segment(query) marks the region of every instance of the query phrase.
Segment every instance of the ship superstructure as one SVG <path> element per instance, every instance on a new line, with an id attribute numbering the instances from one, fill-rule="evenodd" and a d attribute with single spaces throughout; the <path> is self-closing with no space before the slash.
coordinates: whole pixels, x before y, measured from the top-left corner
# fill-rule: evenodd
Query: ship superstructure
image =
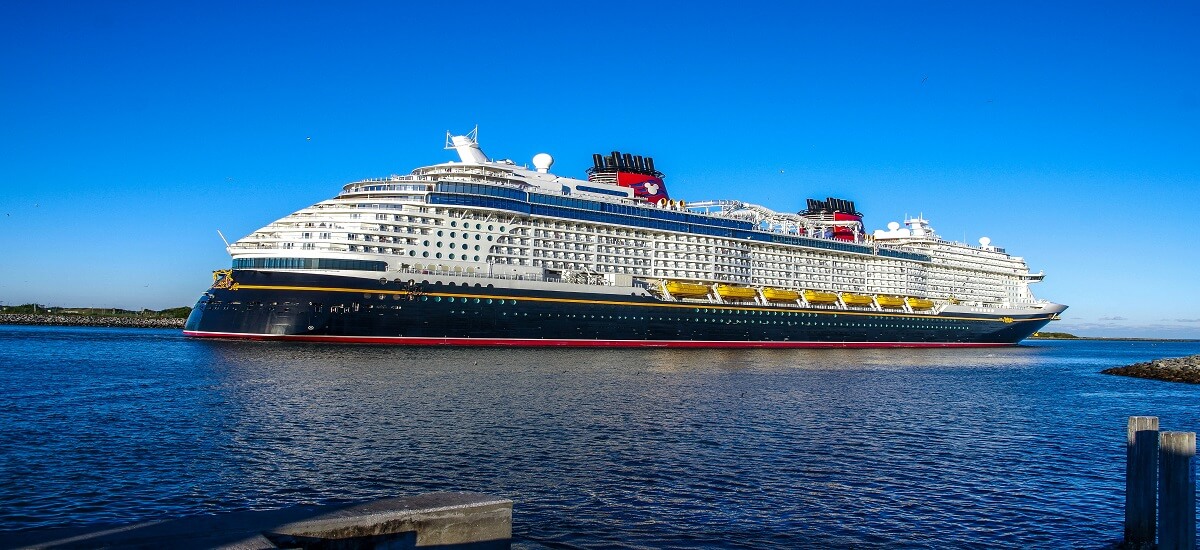
<path id="1" fill-rule="evenodd" d="M 1030 273 L 1024 261 L 983 240 L 978 247 L 942 240 L 920 216 L 868 234 L 852 201 L 834 198 L 808 200 L 808 209 L 793 215 L 730 199 L 688 203 L 671 197 L 652 158 L 618 152 L 594 155 L 586 180 L 551 174 L 553 159 L 545 153 L 534 156 L 532 168 L 507 160 L 488 160 L 474 133 L 447 137 L 446 147 L 457 152 L 458 160 L 415 169 L 411 174 L 349 183 L 338 195 L 278 220 L 229 245 L 233 269 L 218 272 L 213 288 L 199 301 L 186 330 L 187 335 L 367 341 L 386 343 L 490 345 L 690 345 L 713 346 L 991 345 L 1017 343 L 1066 308 L 1035 298 L 1028 287 L 1043 276 Z M 513 312 L 487 308 L 512 302 Z"/>

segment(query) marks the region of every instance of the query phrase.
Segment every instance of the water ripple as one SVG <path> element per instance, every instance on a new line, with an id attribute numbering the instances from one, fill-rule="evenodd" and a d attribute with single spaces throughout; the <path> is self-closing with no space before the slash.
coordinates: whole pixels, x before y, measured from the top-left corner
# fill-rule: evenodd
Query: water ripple
<path id="1" fill-rule="evenodd" d="M 1167 429 L 1200 428 L 1199 388 L 1096 375 L 1105 366 L 1200 352 L 1200 344 L 1062 342 L 993 350 L 811 350 L 777 351 L 420 349 L 193 341 L 171 331 L 0 327 L 0 450 L 0 531 L 142 520 L 180 515 L 374 498 L 441 490 L 478 490 L 514 499 L 516 547 L 554 548 L 655 547 L 916 547 L 1102 546 L 1121 537 L 1124 421 L 1131 414 L 1157 414 Z"/>

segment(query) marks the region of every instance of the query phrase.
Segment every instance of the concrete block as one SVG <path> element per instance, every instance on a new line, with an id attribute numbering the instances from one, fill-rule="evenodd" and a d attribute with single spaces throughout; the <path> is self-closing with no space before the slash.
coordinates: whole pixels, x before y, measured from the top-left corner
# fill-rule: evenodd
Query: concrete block
<path id="1" fill-rule="evenodd" d="M 243 550 L 255 550 L 275 548 L 370 549 L 412 549 L 426 547 L 465 549 L 509 548 L 511 538 L 513 501 L 481 494 L 460 492 L 427 494 L 346 505 L 298 506 L 280 510 L 240 512 L 98 528 L 77 528 L 0 534 L 0 547 L 62 549 L 103 547 L 113 549 L 171 548 L 181 549 L 219 548 Z"/>

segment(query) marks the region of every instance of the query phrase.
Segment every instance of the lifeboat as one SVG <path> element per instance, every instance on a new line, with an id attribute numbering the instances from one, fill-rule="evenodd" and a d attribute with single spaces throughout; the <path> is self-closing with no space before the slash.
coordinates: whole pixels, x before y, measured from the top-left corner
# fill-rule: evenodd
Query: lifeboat
<path id="1" fill-rule="evenodd" d="M 718 284 L 716 287 L 717 293 L 723 298 L 728 299 L 743 300 L 754 299 L 758 293 L 754 288 L 731 285 Z"/>
<path id="2" fill-rule="evenodd" d="M 694 283 L 687 283 L 679 281 L 668 281 L 665 286 L 666 290 L 672 295 L 678 297 L 686 297 L 705 296 L 709 294 L 710 289 L 708 286 Z"/>
<path id="3" fill-rule="evenodd" d="M 935 306 L 932 300 L 910 297 L 906 297 L 905 301 L 913 310 L 924 310 L 931 309 Z"/>
<path id="4" fill-rule="evenodd" d="M 844 304 L 848 306 L 868 306 L 872 304 L 873 300 L 872 296 L 847 293 L 842 293 L 841 298 Z"/>
<path id="5" fill-rule="evenodd" d="M 889 308 L 901 308 L 905 305 L 905 301 L 903 298 L 896 296 L 891 296 L 879 295 L 875 298 L 880 307 Z"/>
<path id="6" fill-rule="evenodd" d="M 762 292 L 765 299 L 770 301 L 785 302 L 789 302 L 797 300 L 800 296 L 799 291 L 771 288 L 764 288 Z"/>
<path id="7" fill-rule="evenodd" d="M 832 304 L 837 302 L 838 298 L 837 294 L 827 292 L 823 292 L 811 290 L 804 290 L 804 299 L 810 303 L 819 304 Z"/>

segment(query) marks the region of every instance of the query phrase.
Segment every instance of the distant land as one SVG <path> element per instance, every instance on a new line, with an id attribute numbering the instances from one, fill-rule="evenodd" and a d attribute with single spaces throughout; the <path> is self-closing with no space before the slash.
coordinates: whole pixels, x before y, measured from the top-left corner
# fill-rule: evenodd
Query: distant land
<path id="1" fill-rule="evenodd" d="M 1069 333 L 1061 332 L 1035 332 L 1029 338 L 1040 339 L 1081 339 L 1081 337 Z"/>
<path id="2" fill-rule="evenodd" d="M 192 308 L 185 306 L 160 310 L 145 309 L 138 311 L 113 308 L 75 308 L 52 306 L 47 306 L 40 304 L 26 304 L 17 306 L 0 306 L 0 324 L 23 325 L 94 326 L 140 328 L 182 328 Z"/>
<path id="3" fill-rule="evenodd" d="M 37 314 L 93 316 L 128 317 L 155 318 L 175 318 L 186 319 L 192 308 L 187 306 L 157 310 L 129 310 L 117 308 L 79 308 L 55 306 L 49 306 L 33 303 L 15 306 L 0 306 L 0 314 Z"/>
<path id="4" fill-rule="evenodd" d="M 1078 340 L 1101 341 L 1150 341 L 1173 342 L 1195 342 L 1200 341 L 1200 339 L 1157 338 L 1133 337 L 1099 337 L 1079 336 L 1068 333 L 1060 332 L 1036 332 L 1028 338 L 1030 339 L 1045 340 Z"/>

